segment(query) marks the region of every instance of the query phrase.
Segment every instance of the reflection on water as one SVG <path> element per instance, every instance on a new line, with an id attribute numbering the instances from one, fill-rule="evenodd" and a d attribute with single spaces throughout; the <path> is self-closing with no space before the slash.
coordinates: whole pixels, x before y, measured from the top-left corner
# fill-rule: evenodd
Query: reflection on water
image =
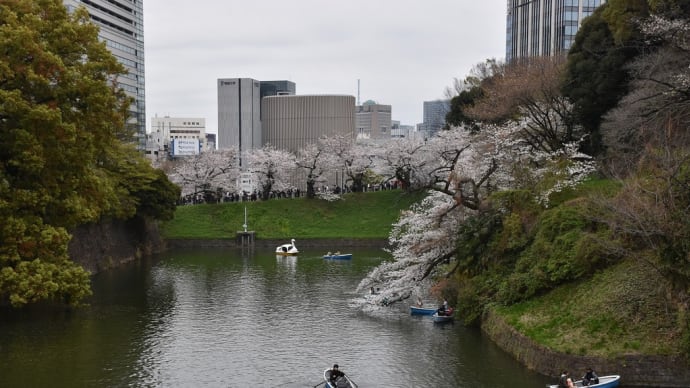
<path id="1" fill-rule="evenodd" d="M 350 307 L 354 289 L 364 275 L 385 257 L 381 250 L 354 250 L 353 260 L 324 260 L 321 252 L 302 251 L 299 256 L 277 256 L 270 251 L 247 254 L 232 250 L 178 250 L 127 268 L 98 275 L 94 280 L 94 297 L 89 308 L 70 314 L 43 315 L 14 314 L 0 318 L 0 386 L 19 386 L 246 387 L 260 384 L 275 387 L 312 387 L 320 383 L 323 370 L 336 362 L 361 387 L 381 386 L 390 387 L 543 387 L 549 380 L 526 370 L 489 342 L 475 329 L 465 328 L 458 324 L 436 325 L 428 317 L 410 316 L 404 306 L 381 310 L 375 314 L 364 314 Z"/>

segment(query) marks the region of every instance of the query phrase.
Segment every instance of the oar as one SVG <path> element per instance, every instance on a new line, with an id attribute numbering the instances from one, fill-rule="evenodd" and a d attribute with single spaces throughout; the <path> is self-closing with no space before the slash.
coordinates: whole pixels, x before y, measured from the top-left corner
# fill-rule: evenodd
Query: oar
<path id="1" fill-rule="evenodd" d="M 324 381 L 320 383 L 312 387 L 315 388 L 316 388 L 326 383 L 326 381 Z"/>
<path id="2" fill-rule="evenodd" d="M 355 387 L 356 388 L 358 388 L 358 385 L 348 376 L 344 374 L 348 379 Z"/>

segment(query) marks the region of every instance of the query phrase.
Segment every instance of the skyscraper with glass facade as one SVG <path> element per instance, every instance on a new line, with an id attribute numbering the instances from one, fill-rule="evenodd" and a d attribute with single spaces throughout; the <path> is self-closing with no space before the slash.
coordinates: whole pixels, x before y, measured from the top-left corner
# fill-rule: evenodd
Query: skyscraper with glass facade
<path id="1" fill-rule="evenodd" d="M 437 100 L 433 101 L 423 101 L 423 123 L 420 124 L 418 130 L 424 133 L 424 137 L 427 138 L 434 136 L 438 132 L 443 129 L 446 123 L 446 116 L 450 110 L 450 100 Z"/>
<path id="2" fill-rule="evenodd" d="M 143 0 L 62 0 L 70 13 L 77 7 L 84 6 L 88 11 L 92 21 L 99 26 L 99 38 L 117 59 L 127 69 L 128 73 L 118 78 L 118 84 L 134 101 L 130 108 L 130 116 L 127 121 L 127 126 L 136 131 L 139 148 L 144 150 L 146 141 L 145 86 L 144 48 L 143 19 Z"/>
<path id="3" fill-rule="evenodd" d="M 507 0 L 506 63 L 518 58 L 538 56 L 549 56 L 558 55 L 566 52 L 570 49 L 582 20 L 593 13 L 596 8 L 607 1 L 605 0 Z"/>

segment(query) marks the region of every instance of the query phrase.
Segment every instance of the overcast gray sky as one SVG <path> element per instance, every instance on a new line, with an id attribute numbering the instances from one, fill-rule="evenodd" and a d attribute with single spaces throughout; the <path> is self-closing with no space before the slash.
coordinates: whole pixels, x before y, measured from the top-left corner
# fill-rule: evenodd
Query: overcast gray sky
<path id="1" fill-rule="evenodd" d="M 454 78 L 464 78 L 474 65 L 489 58 L 505 59 L 506 0 L 357 0 L 339 1 L 315 0 L 145 0 L 144 7 L 147 129 L 153 116 L 198 117 L 206 119 L 207 132 L 217 133 L 217 79 L 246 77 L 261 80 L 289 80 L 296 83 L 297 94 L 335 94 L 358 95 L 357 80 L 360 80 L 359 96 L 361 101 L 371 100 L 392 106 L 392 118 L 411 126 L 422 121 L 423 102 L 444 98 L 445 88 L 451 86 Z"/>

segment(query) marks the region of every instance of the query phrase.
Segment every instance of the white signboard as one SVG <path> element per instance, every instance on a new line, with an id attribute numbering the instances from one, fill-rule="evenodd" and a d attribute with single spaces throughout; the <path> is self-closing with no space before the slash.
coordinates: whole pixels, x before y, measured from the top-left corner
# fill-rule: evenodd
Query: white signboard
<path id="1" fill-rule="evenodd" d="M 199 154 L 199 139 L 172 139 L 172 148 L 173 156 L 186 156 L 195 155 Z"/>

